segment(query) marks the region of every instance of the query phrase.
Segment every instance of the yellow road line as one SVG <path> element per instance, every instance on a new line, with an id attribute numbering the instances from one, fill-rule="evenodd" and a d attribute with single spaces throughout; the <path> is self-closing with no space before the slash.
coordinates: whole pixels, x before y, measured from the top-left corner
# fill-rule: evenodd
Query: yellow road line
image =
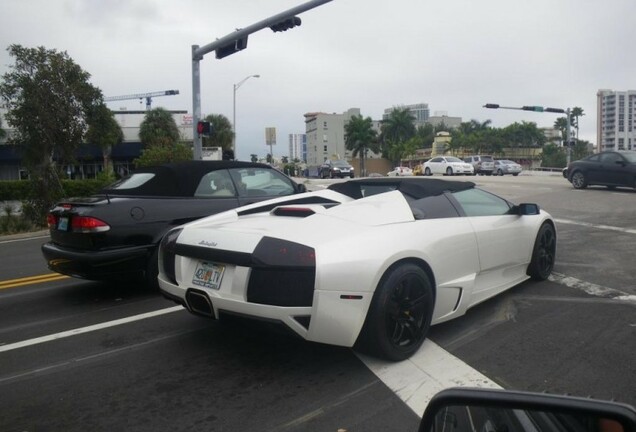
<path id="1" fill-rule="evenodd" d="M 0 289 L 4 289 L 22 286 L 27 285 L 47 282 L 59 280 L 69 278 L 69 276 L 63 275 L 56 273 L 47 274 L 22 278 L 0 281 Z"/>

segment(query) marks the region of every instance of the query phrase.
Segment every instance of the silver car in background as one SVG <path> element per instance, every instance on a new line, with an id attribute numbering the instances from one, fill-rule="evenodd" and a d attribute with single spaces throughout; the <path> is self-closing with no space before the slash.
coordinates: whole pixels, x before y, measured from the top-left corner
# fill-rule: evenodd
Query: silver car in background
<path id="1" fill-rule="evenodd" d="M 493 175 L 497 175 L 502 176 L 508 174 L 515 176 L 519 175 L 522 170 L 521 165 L 513 161 L 507 160 L 494 160 L 494 168 Z"/>

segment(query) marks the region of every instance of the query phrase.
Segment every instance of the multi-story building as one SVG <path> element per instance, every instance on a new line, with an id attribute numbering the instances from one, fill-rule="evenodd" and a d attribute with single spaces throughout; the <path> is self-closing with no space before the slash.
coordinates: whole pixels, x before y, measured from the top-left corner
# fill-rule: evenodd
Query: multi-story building
<path id="1" fill-rule="evenodd" d="M 288 157 L 290 161 L 298 160 L 302 162 L 305 162 L 307 158 L 307 134 L 289 134 L 289 150 Z"/>
<path id="2" fill-rule="evenodd" d="M 360 116 L 360 108 L 352 108 L 341 114 L 334 113 L 330 114 L 319 112 L 305 113 L 307 153 L 307 164 L 311 166 L 320 165 L 327 159 L 347 159 L 351 158 L 351 152 L 345 149 L 345 138 L 344 125 L 354 116 Z"/>
<path id="3" fill-rule="evenodd" d="M 636 150 L 636 91 L 632 90 L 624 91 L 617 91 L 602 89 L 597 92 L 597 151 L 610 150 Z"/>
<path id="4" fill-rule="evenodd" d="M 448 116 L 447 112 L 443 111 L 436 111 L 433 116 L 430 116 L 426 122 L 436 127 L 442 125 L 442 124 L 451 129 L 459 127 L 462 121 L 462 117 L 456 117 Z"/>

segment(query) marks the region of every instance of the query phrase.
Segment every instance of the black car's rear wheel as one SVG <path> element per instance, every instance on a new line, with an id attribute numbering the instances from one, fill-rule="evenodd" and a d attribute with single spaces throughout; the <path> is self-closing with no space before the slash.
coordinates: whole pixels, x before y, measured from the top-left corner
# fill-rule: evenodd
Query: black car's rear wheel
<path id="1" fill-rule="evenodd" d="M 426 272 L 417 265 L 410 263 L 404 263 L 394 268 L 385 274 L 375 292 L 358 344 L 363 349 L 381 357 L 395 361 L 407 359 L 421 347 L 430 327 L 434 305 L 434 296 L 432 284 Z"/>
<path id="2" fill-rule="evenodd" d="M 572 174 L 571 181 L 572 184 L 575 189 L 583 189 L 587 187 L 587 180 L 584 174 L 580 171 L 577 171 Z"/>
<path id="3" fill-rule="evenodd" d="M 546 280 L 551 273 L 554 266 L 556 254 L 556 232 L 553 226 L 549 223 L 544 223 L 539 230 L 535 242 L 531 261 L 528 267 L 527 273 L 533 280 Z"/>

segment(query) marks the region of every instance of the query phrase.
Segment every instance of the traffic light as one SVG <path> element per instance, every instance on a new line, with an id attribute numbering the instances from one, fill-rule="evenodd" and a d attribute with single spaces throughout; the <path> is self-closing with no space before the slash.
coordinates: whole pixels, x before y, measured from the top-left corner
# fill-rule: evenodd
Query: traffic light
<path id="1" fill-rule="evenodd" d="M 498 104 L 491 104 L 489 103 L 484 105 L 485 108 L 496 109 L 500 107 L 500 105 Z"/>
<path id="2" fill-rule="evenodd" d="M 541 106 L 524 106 L 523 105 L 522 110 L 538 112 L 543 112 L 544 110 L 545 109 Z"/>
<path id="3" fill-rule="evenodd" d="M 247 35 L 245 37 L 235 40 L 228 44 L 216 49 L 215 52 L 216 59 L 220 59 L 235 53 L 246 48 L 247 46 Z"/>
<path id="4" fill-rule="evenodd" d="M 549 108 L 549 107 L 544 109 L 544 112 L 561 113 L 565 113 L 566 111 L 562 109 L 558 108 Z"/>
<path id="5" fill-rule="evenodd" d="M 301 26 L 301 19 L 295 16 L 286 19 L 271 26 L 270 25 L 270 29 L 274 32 L 286 31 L 296 26 Z"/>
<path id="6" fill-rule="evenodd" d="M 207 121 L 199 121 L 197 124 L 197 132 L 199 136 L 208 136 L 212 133 L 211 123 Z"/>

